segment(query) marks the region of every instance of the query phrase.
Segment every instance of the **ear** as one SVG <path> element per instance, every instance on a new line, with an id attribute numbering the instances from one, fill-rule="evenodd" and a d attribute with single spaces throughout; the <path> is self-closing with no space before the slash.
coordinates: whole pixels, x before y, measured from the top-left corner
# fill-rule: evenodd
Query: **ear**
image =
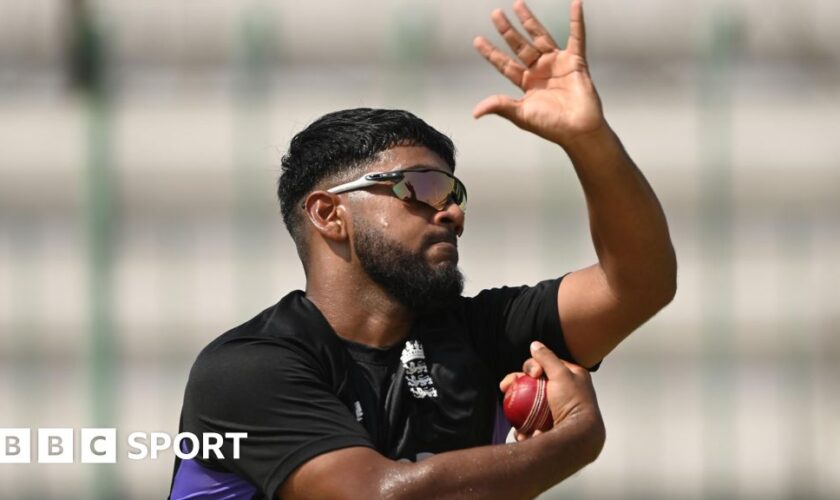
<path id="1" fill-rule="evenodd" d="M 348 234 L 345 207 L 341 204 L 339 196 L 325 191 L 314 191 L 306 197 L 303 207 L 306 214 L 316 230 L 325 238 L 336 241 L 341 241 L 347 239 Z"/>

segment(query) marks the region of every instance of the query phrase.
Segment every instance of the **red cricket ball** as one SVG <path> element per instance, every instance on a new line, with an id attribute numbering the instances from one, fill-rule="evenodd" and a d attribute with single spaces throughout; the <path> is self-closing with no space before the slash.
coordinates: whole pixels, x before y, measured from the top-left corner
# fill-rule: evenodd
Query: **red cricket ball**
<path id="1" fill-rule="evenodd" d="M 530 434 L 537 430 L 546 431 L 552 428 L 553 422 L 547 399 L 547 380 L 543 377 L 536 379 L 527 375 L 523 375 L 518 378 L 510 385 L 505 393 L 503 404 L 503 410 L 509 422 L 520 432 L 524 434 Z"/>

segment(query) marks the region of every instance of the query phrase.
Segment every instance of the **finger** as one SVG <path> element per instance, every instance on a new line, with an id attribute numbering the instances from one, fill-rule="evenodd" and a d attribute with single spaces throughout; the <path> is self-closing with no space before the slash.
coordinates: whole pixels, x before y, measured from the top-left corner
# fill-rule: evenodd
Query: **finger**
<path id="1" fill-rule="evenodd" d="M 508 387 L 518 378 L 525 374 L 521 372 L 516 372 L 514 373 L 510 373 L 503 378 L 499 385 L 501 391 L 506 392 Z"/>
<path id="2" fill-rule="evenodd" d="M 508 96 L 502 95 L 495 95 L 486 98 L 477 104 L 473 110 L 473 115 L 476 119 L 488 114 L 496 114 L 505 118 L 515 123 L 518 123 L 518 110 L 520 102 Z"/>
<path id="3" fill-rule="evenodd" d="M 538 429 L 534 431 L 531 436 L 534 437 L 538 436 L 538 435 L 542 434 L 542 431 Z"/>
<path id="4" fill-rule="evenodd" d="M 523 364 L 523 371 L 529 376 L 533 378 L 539 378 L 543 373 L 543 369 L 541 365 L 533 358 L 528 358 Z"/>
<path id="5" fill-rule="evenodd" d="M 567 50 L 575 54 L 585 57 L 586 46 L 585 25 L 583 13 L 583 9 L 581 0 L 573 0 L 570 7 L 570 32 L 567 43 Z"/>
<path id="6" fill-rule="evenodd" d="M 491 18 L 497 30 L 502 36 L 520 60 L 528 67 L 532 66 L 541 56 L 541 52 L 536 48 L 512 26 L 507 17 L 501 9 L 496 9 L 491 13 Z"/>
<path id="7" fill-rule="evenodd" d="M 532 42 L 535 47 L 543 53 L 548 53 L 558 48 L 557 44 L 545 28 L 533 15 L 523 0 L 518 0 L 513 4 L 513 9 L 525 29 L 532 38 Z"/>
<path id="8" fill-rule="evenodd" d="M 521 88 L 521 85 L 525 68 L 497 48 L 483 37 L 480 36 L 475 38 L 473 44 L 477 51 L 501 73 L 508 78 L 511 82 Z"/>
<path id="9" fill-rule="evenodd" d="M 570 370 L 565 362 L 560 359 L 550 350 L 540 342 L 534 340 L 530 347 L 532 356 L 542 367 L 549 379 L 553 379 L 570 374 Z"/>
<path id="10" fill-rule="evenodd" d="M 517 442 L 520 442 L 525 440 L 529 438 L 530 436 L 526 434 L 524 434 L 518 431 L 516 431 L 515 438 Z"/>

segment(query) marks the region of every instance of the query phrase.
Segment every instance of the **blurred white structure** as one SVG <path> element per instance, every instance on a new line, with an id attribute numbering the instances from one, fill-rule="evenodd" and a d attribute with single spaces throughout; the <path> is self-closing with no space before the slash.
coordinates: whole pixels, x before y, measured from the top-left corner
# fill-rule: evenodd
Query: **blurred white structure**
<path id="1" fill-rule="evenodd" d="M 184 383 L 193 358 L 208 341 L 303 284 L 303 274 L 281 221 L 274 193 L 280 157 L 292 135 L 326 111 L 359 106 L 407 108 L 451 136 L 459 147 L 458 170 L 471 192 L 462 259 L 470 293 L 495 285 L 528 283 L 594 262 L 584 204 L 573 172 L 561 151 L 493 117 L 475 122 L 470 108 L 485 95 L 513 89 L 471 50 L 473 35 L 494 35 L 488 16 L 496 2 L 403 1 L 99 1 L 89 3 L 107 55 L 108 100 L 68 86 L 73 1 L 1 1 L 0 6 L 0 427 L 88 427 L 101 418 L 123 431 L 176 431 Z M 600 460 L 544 496 L 550 498 L 838 498 L 840 492 L 840 299 L 834 288 L 840 279 L 840 142 L 836 131 L 840 115 L 840 3 L 833 1 L 586 1 L 591 67 L 610 121 L 660 196 L 668 216 L 680 264 L 678 298 L 609 357 L 594 378 L 610 436 Z M 98 467 L 81 465 L 0 465 L 3 498 L 86 498 L 115 491 L 123 498 L 160 498 L 168 491 L 172 454 L 160 459 Z M 565 39 L 567 3 L 536 0 L 530 4 L 559 40 Z M 97 301 L 108 306 L 109 318 L 96 320 Z M 110 174 L 101 185 L 93 164 Z M 95 210 L 110 206 L 103 222 Z"/>

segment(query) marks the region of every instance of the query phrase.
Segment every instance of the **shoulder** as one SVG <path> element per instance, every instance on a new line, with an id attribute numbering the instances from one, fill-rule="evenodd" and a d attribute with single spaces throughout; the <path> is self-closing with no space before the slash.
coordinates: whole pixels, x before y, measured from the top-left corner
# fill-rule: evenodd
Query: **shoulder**
<path id="1" fill-rule="evenodd" d="M 199 358 L 211 355 L 219 351 L 226 351 L 242 344 L 254 344 L 310 343 L 308 340 L 314 337 L 319 337 L 325 334 L 324 330 L 329 328 L 318 311 L 304 296 L 301 291 L 294 291 L 283 297 L 280 301 L 264 310 L 249 320 L 227 331 L 210 342 L 199 354 Z"/>
<path id="2" fill-rule="evenodd" d="M 339 340 L 317 308 L 303 296 L 302 292 L 296 291 L 287 295 L 276 304 L 264 310 L 248 321 L 224 333 L 209 343 L 198 355 L 190 372 L 187 391 L 219 390 L 230 389 L 232 395 L 244 385 L 275 382 L 279 379 L 293 377 L 313 377 L 324 381 L 331 385 L 340 379 L 345 364 L 344 351 Z"/>

